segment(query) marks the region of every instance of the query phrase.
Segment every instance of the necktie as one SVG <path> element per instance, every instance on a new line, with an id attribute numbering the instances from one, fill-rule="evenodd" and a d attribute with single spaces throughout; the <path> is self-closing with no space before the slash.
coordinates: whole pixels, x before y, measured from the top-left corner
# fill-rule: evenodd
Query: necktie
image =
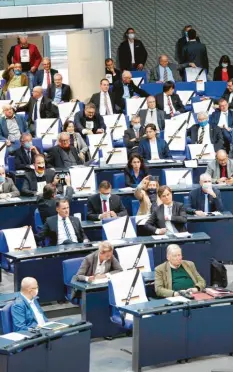
<path id="1" fill-rule="evenodd" d="M 170 109 L 170 114 L 172 117 L 174 113 L 172 105 L 170 96 L 167 96 L 169 109 Z"/>
<path id="2" fill-rule="evenodd" d="M 209 207 L 208 198 L 208 194 L 204 194 L 205 198 L 204 212 L 207 213 L 209 212 Z"/>
<path id="3" fill-rule="evenodd" d="M 139 130 L 137 130 L 135 131 L 136 137 L 137 138 L 139 138 Z"/>
<path id="4" fill-rule="evenodd" d="M 103 212 L 107 212 L 107 204 L 106 200 L 103 200 Z"/>
<path id="5" fill-rule="evenodd" d="M 164 71 L 163 82 L 167 82 L 168 80 L 168 74 L 167 69 L 165 66 Z"/>
<path id="6" fill-rule="evenodd" d="M 202 144 L 203 142 L 205 131 L 205 130 L 203 127 L 201 133 L 199 137 L 198 144 Z"/>
<path id="7" fill-rule="evenodd" d="M 28 158 L 30 163 L 31 163 L 31 151 L 29 150 L 28 149 L 27 154 Z"/>
<path id="8" fill-rule="evenodd" d="M 62 218 L 63 222 L 66 235 L 69 241 L 70 239 L 72 241 L 71 235 L 67 225 L 66 218 L 64 218 L 66 217 Z"/>
<path id="9" fill-rule="evenodd" d="M 36 121 L 37 119 L 37 101 L 38 103 L 37 99 L 35 102 L 34 109 L 34 116 L 33 120 Z"/>
<path id="10" fill-rule="evenodd" d="M 46 74 L 47 72 L 47 87 L 51 84 L 50 73 L 47 69 Z"/>
<path id="11" fill-rule="evenodd" d="M 149 111 L 151 112 L 151 117 L 153 117 L 153 110 Z"/>
<path id="12" fill-rule="evenodd" d="M 110 115 L 110 110 L 108 105 L 107 96 L 107 92 L 104 92 L 104 103 L 106 110 L 107 115 Z"/>
<path id="13" fill-rule="evenodd" d="M 220 169 L 220 177 L 222 178 L 223 177 L 227 177 L 227 167 L 225 166 L 221 166 Z"/>

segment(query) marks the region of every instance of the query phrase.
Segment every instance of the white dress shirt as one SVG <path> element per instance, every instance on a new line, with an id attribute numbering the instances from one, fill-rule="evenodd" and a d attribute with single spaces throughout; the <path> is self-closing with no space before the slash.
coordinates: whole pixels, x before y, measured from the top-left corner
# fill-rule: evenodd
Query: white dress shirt
<path id="1" fill-rule="evenodd" d="M 105 100 L 104 96 L 105 94 L 104 92 L 100 92 L 100 107 L 99 112 L 101 116 L 102 114 L 102 116 L 107 114 L 107 112 L 105 104 Z M 113 113 L 112 105 L 110 97 L 108 91 L 106 94 L 107 99 L 107 103 L 109 111 L 110 111 L 109 115 L 112 115 Z"/>
<path id="2" fill-rule="evenodd" d="M 63 220 L 61 216 L 59 214 L 58 217 L 58 245 L 62 244 L 64 241 L 69 239 L 66 233 Z M 69 231 L 71 238 L 72 242 L 77 242 L 77 238 L 72 224 L 69 217 L 66 217 L 66 221 L 67 227 Z"/>
<path id="3" fill-rule="evenodd" d="M 172 100 L 170 95 L 168 99 L 168 96 L 164 93 L 164 111 L 167 113 L 165 114 L 170 114 L 171 111 L 169 106 L 168 104 L 168 100 L 170 98 L 171 105 L 173 109 L 173 113 L 177 112 L 176 111 L 173 105 Z"/>
<path id="4" fill-rule="evenodd" d="M 165 220 L 165 226 L 168 231 L 169 234 L 169 232 L 172 233 L 177 233 L 178 231 L 175 227 L 173 223 L 171 223 L 172 211 L 173 204 L 169 205 L 171 206 L 164 205 L 164 218 L 168 217 L 169 219 L 170 220 Z"/>
<path id="5" fill-rule="evenodd" d="M 42 326 L 47 322 L 45 322 L 43 314 L 39 311 L 38 307 L 35 304 L 34 299 L 30 300 L 25 296 L 21 293 L 22 297 L 27 301 L 31 308 L 34 314 L 36 320 L 38 324 L 38 326 Z"/>
<path id="6" fill-rule="evenodd" d="M 150 141 L 151 156 L 151 160 L 155 159 L 159 159 L 159 156 L 157 144 L 157 140 L 155 139 L 154 141 L 150 140 L 149 143 Z"/>
<path id="7" fill-rule="evenodd" d="M 105 273 L 105 266 L 106 260 L 105 260 L 101 263 L 100 264 L 100 260 L 98 255 L 98 260 L 96 268 L 94 275 L 101 275 Z"/>
<path id="8" fill-rule="evenodd" d="M 145 125 L 144 123 L 145 127 L 147 124 L 151 124 L 151 123 L 155 125 L 156 127 L 156 129 L 159 133 L 160 131 L 157 119 L 157 112 L 156 108 L 154 109 L 148 109 L 145 121 Z"/>
<path id="9" fill-rule="evenodd" d="M 129 43 L 129 45 L 131 53 L 131 63 L 134 64 L 135 64 L 135 60 L 134 47 L 134 41 L 132 42 L 128 41 Z"/>
<path id="10" fill-rule="evenodd" d="M 218 124 L 218 127 L 223 128 L 224 125 L 226 129 L 227 127 L 228 129 L 228 111 L 224 112 L 221 112 Z"/>
<path id="11" fill-rule="evenodd" d="M 206 125 L 206 126 L 202 128 L 201 126 L 198 130 L 198 141 L 199 141 L 202 131 L 203 128 L 204 130 L 204 135 L 202 143 L 203 145 L 207 144 L 211 144 L 210 136 L 209 133 L 210 133 L 209 130 L 209 124 Z"/>
<path id="12" fill-rule="evenodd" d="M 37 119 L 40 119 L 41 118 L 40 113 L 41 99 L 42 101 L 43 96 L 41 96 L 37 101 Z M 34 106 L 32 115 L 32 119 L 34 119 L 34 115 L 35 105 Z"/>
<path id="13" fill-rule="evenodd" d="M 228 103 L 231 103 L 233 98 L 233 93 L 230 93 L 228 101 Z"/>
<path id="14" fill-rule="evenodd" d="M 44 73 L 42 87 L 43 89 L 47 89 L 48 87 L 47 80 L 47 76 L 49 74 L 50 78 L 50 83 L 52 83 L 51 77 L 51 73 L 49 72 L 48 74 L 47 73 L 44 69 Z"/>

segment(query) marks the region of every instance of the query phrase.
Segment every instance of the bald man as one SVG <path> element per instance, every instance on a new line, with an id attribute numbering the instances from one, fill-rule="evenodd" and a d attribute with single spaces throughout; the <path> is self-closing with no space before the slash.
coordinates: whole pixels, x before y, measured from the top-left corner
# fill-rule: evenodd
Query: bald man
<path id="1" fill-rule="evenodd" d="M 51 62 L 50 58 L 46 57 L 45 56 L 42 60 L 42 65 L 43 69 L 37 71 L 34 77 L 34 86 L 42 86 L 42 87 L 45 91 L 53 82 L 54 84 L 54 76 L 57 72 L 58 74 L 58 70 L 51 68 Z"/>
<path id="2" fill-rule="evenodd" d="M 36 279 L 31 277 L 25 277 L 21 283 L 21 288 L 19 296 L 16 299 L 11 308 L 11 312 L 13 324 L 13 332 L 21 331 L 25 330 L 26 332 L 29 328 L 33 328 L 43 326 L 48 320 L 42 310 L 37 300 L 38 292 L 39 288 Z"/>
<path id="3" fill-rule="evenodd" d="M 181 79 L 180 72 L 187 67 L 195 67 L 197 66 L 193 63 L 189 63 L 179 64 L 169 62 L 169 58 L 168 56 L 164 54 L 165 55 L 160 55 L 158 62 L 158 64 L 155 68 L 153 72 L 154 72 L 154 77 L 155 81 L 162 83 L 169 81 L 173 81 L 173 82 L 182 80 Z"/>
<path id="4" fill-rule="evenodd" d="M 233 160 L 228 158 L 228 155 L 225 150 L 220 150 L 216 152 L 216 159 L 212 161 L 208 164 L 206 172 L 210 175 L 212 179 L 212 183 L 225 183 L 229 185 L 233 185 Z"/>

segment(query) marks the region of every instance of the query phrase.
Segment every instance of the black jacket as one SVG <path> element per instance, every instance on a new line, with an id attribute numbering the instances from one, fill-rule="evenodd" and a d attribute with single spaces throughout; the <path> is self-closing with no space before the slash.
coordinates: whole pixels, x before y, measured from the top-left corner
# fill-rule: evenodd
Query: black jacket
<path id="1" fill-rule="evenodd" d="M 84 129 L 86 129 L 86 125 L 87 119 L 84 113 L 78 112 L 77 112 L 74 117 L 74 121 L 75 127 L 78 133 L 84 138 L 87 136 L 82 133 L 83 128 Z M 93 121 L 94 125 L 94 127 L 92 130 L 95 135 L 97 131 L 97 130 L 102 128 L 102 129 L 106 130 L 106 125 L 105 125 L 103 117 L 98 113 L 96 113 L 96 115 L 89 121 Z"/>
<path id="2" fill-rule="evenodd" d="M 180 111 L 178 112 L 183 113 L 185 112 L 185 107 L 184 107 L 180 98 L 178 94 L 173 93 L 170 97 L 173 105 L 176 111 Z M 159 93 L 159 94 L 155 96 L 157 105 L 157 108 L 160 110 L 164 110 L 164 93 Z M 166 114 L 165 115 L 166 118 L 170 117 L 170 115 Z"/>
<path id="3" fill-rule="evenodd" d="M 196 41 L 189 41 L 185 46 L 183 49 L 182 63 L 195 63 L 196 66 L 202 68 L 206 69 L 208 74 L 209 66 L 209 64 L 206 46 L 200 42 Z"/>
<path id="4" fill-rule="evenodd" d="M 37 70 L 34 77 L 33 85 L 34 87 L 37 86 L 42 86 L 44 78 L 44 69 L 40 69 L 42 70 Z M 59 72 L 57 71 L 59 70 L 53 69 L 51 67 L 50 72 L 51 78 L 51 82 L 54 83 L 54 75 Z"/>
<path id="5" fill-rule="evenodd" d="M 88 198 L 87 205 L 87 210 L 88 208 L 87 215 L 87 219 L 90 220 L 95 221 L 99 220 L 99 215 L 103 213 L 102 209 L 101 198 L 100 200 L 100 195 L 99 193 L 97 194 L 92 196 Z M 118 217 L 126 216 L 127 215 L 127 211 L 123 205 L 121 201 L 121 200 L 120 196 L 116 195 L 111 195 L 110 199 L 109 200 L 110 210 L 115 212 L 116 213 Z"/>
<path id="6" fill-rule="evenodd" d="M 226 89 L 223 94 L 222 98 L 224 98 L 228 103 L 229 99 L 231 92 L 229 92 L 229 91 L 226 87 Z M 229 109 L 231 109 L 232 111 L 233 107 L 233 98 L 232 100 L 229 104 Z M 214 102 L 217 103 L 218 103 L 218 99 L 217 101 Z"/>
<path id="7" fill-rule="evenodd" d="M 133 127 L 128 128 L 130 129 L 125 130 L 123 139 L 124 141 L 124 143 L 127 149 L 128 155 L 132 154 L 133 153 L 138 153 L 138 151 L 139 143 L 145 133 L 145 129 L 141 126 L 140 130 L 139 131 L 139 138 L 135 138 L 135 137 L 135 133 Z M 136 140 L 131 142 L 130 140 L 133 139 L 134 137 L 135 139 Z"/>
<path id="8" fill-rule="evenodd" d="M 204 211 L 205 207 L 205 197 L 201 187 L 199 187 L 190 191 L 189 196 L 189 201 L 186 210 L 188 214 L 195 214 L 195 210 Z M 223 212 L 224 210 L 221 197 L 221 193 L 218 189 L 214 187 L 213 190 L 216 195 L 216 198 L 214 198 L 210 195 L 208 195 L 209 209 L 210 212 L 214 212 L 216 211 Z"/>
<path id="9" fill-rule="evenodd" d="M 107 70 L 107 68 L 105 68 L 105 75 L 107 74 L 111 74 L 112 76 L 112 84 L 109 85 L 111 85 L 115 83 L 116 81 L 121 80 L 122 75 L 120 70 L 116 69 L 114 69 L 116 75 L 113 75 L 111 71 Z"/>
<path id="10" fill-rule="evenodd" d="M 15 169 L 17 170 L 21 170 L 28 169 L 30 165 L 34 163 L 34 160 L 36 155 L 34 151 L 31 151 L 31 160 L 30 162 L 29 158 L 26 153 L 24 148 L 21 145 L 21 147 L 14 151 L 12 154 L 15 158 Z M 40 151 L 37 147 L 37 149 L 39 152 L 40 154 Z"/>
<path id="11" fill-rule="evenodd" d="M 21 195 L 24 196 L 35 196 L 37 192 L 37 180 L 36 175 L 34 170 L 30 170 L 30 171 L 25 173 L 24 178 L 24 179 L 21 191 Z M 52 183 L 55 176 L 55 171 L 51 169 L 47 169 L 46 171 L 45 169 L 45 180 L 47 184 L 50 183 Z"/>
<path id="12" fill-rule="evenodd" d="M 126 108 L 125 107 L 125 101 L 123 97 L 124 93 L 123 81 L 118 81 L 114 83 L 113 87 L 113 91 L 115 94 L 115 101 L 118 106 L 122 109 Z M 141 97 L 148 97 L 149 95 L 147 92 L 142 89 L 141 89 L 135 85 L 132 79 L 128 85 L 129 89 L 130 97 L 133 97 L 134 93 L 138 94 Z"/>
<path id="13" fill-rule="evenodd" d="M 122 71 L 127 70 L 131 71 L 130 70 L 132 69 L 132 65 L 131 60 L 132 60 L 131 56 L 131 52 L 128 40 L 124 40 L 120 45 L 118 49 L 118 53 L 120 68 Z M 145 65 L 147 58 L 147 52 L 143 44 L 140 40 L 135 39 L 134 42 L 134 46 L 135 64 L 137 67 L 140 63 L 141 64 Z"/>
<path id="14" fill-rule="evenodd" d="M 214 147 L 215 152 L 221 149 L 224 149 L 224 142 L 223 138 L 222 131 L 219 127 L 211 125 L 209 125 L 209 134 L 211 143 L 215 146 Z M 191 143 L 193 144 L 197 144 L 198 142 L 198 131 L 200 127 L 198 124 L 196 124 L 194 125 L 188 129 L 188 136 L 192 137 L 191 138 Z"/>
<path id="15" fill-rule="evenodd" d="M 131 176 L 131 171 L 129 167 L 128 166 L 124 169 L 125 181 L 125 185 L 128 187 L 135 187 L 135 183 L 132 174 Z M 141 180 L 148 175 L 148 171 L 146 167 L 142 172 L 142 175 Z"/>
<path id="16" fill-rule="evenodd" d="M 180 64 L 182 63 L 183 50 L 185 46 L 186 46 L 188 42 L 186 38 L 186 36 L 181 37 L 177 42 L 176 47 L 176 53 L 175 57 L 176 61 Z M 201 42 L 200 41 L 199 37 L 196 38 L 197 42 Z"/>
<path id="17" fill-rule="evenodd" d="M 69 102 L 71 98 L 71 91 L 70 86 L 66 84 L 62 84 L 61 91 L 61 101 L 65 102 Z M 55 97 L 55 94 L 56 88 L 55 84 L 51 84 L 48 88 L 47 90 L 48 94 L 48 98 L 52 100 L 53 101 Z"/>
<path id="18" fill-rule="evenodd" d="M 57 145 L 50 149 L 46 159 L 46 162 L 47 168 L 62 168 L 62 169 L 66 168 L 64 164 L 64 159 L 63 154 L 64 156 L 64 150 L 58 145 Z M 83 163 L 79 157 L 77 151 L 75 147 L 71 145 L 70 148 L 71 151 L 78 165 Z"/>
<path id="19" fill-rule="evenodd" d="M 58 108 L 54 105 L 53 105 L 51 100 L 48 98 L 43 96 L 40 107 L 40 114 L 41 118 L 58 118 L 59 116 Z M 28 113 L 28 120 L 29 124 L 33 123 L 33 120 L 32 115 L 36 100 L 32 97 L 31 97 L 27 104 L 16 109 L 17 112 L 24 112 L 24 111 Z"/>
<path id="20" fill-rule="evenodd" d="M 213 80 L 216 81 L 222 81 L 222 68 L 223 67 L 219 66 L 215 68 L 213 76 Z M 227 70 L 228 74 L 228 78 L 230 79 L 233 78 L 233 65 L 228 65 Z"/>
<path id="21" fill-rule="evenodd" d="M 98 93 L 93 94 L 90 100 L 91 103 L 95 104 L 97 111 L 99 114 L 100 106 L 100 92 Z M 113 113 L 117 113 L 117 111 L 115 105 L 115 94 L 111 92 L 108 92 L 110 99 L 112 107 Z"/>

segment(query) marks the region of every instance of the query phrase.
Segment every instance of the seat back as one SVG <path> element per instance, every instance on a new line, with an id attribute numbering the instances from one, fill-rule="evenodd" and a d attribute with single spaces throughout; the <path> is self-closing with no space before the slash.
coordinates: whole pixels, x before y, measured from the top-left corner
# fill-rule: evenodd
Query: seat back
<path id="1" fill-rule="evenodd" d="M 188 168 L 181 168 L 179 169 L 162 169 L 161 174 L 161 184 L 164 185 L 177 185 L 182 183 L 181 180 L 184 181 L 184 184 L 188 185 L 192 185 L 193 183 L 193 170 Z"/>
<path id="2" fill-rule="evenodd" d="M 216 98 L 220 98 L 223 94 L 227 86 L 227 82 L 223 81 L 209 81 L 205 82 L 205 88 L 204 95 L 208 96 L 209 97 Z"/>
<path id="3" fill-rule="evenodd" d="M 147 248 L 147 250 L 149 258 L 150 263 L 151 271 L 154 271 L 155 267 L 154 258 L 153 248 Z"/>
<path id="4" fill-rule="evenodd" d="M 36 232 L 38 233 L 41 229 L 43 225 L 43 223 L 41 219 L 40 213 L 38 209 L 39 208 L 35 209 L 34 214 L 34 223 Z"/>
<path id="5" fill-rule="evenodd" d="M 4 234 L 3 231 L 0 231 L 0 253 L 4 253 L 8 252 L 8 247 L 6 239 Z M 11 271 L 11 267 L 10 263 L 7 258 L 3 255 L 1 255 L 1 268 L 2 268 L 7 271 Z"/>
<path id="6" fill-rule="evenodd" d="M 142 84 L 140 88 L 144 90 L 149 94 L 152 95 L 156 95 L 163 92 L 163 83 L 148 83 L 146 84 Z"/>
<path id="7" fill-rule="evenodd" d="M 132 216 L 136 216 L 140 206 L 140 204 L 139 200 L 131 200 L 131 206 L 132 212 Z"/>
<path id="8" fill-rule="evenodd" d="M 196 93 L 196 83 L 194 82 L 176 82 L 175 85 L 175 92 L 180 91 L 195 91 Z"/>
<path id="9" fill-rule="evenodd" d="M 125 186 L 125 178 L 124 173 L 115 173 L 117 174 L 113 174 L 113 188 L 115 189 L 124 188 Z"/>
<path id="10" fill-rule="evenodd" d="M 4 334 L 11 333 L 13 330 L 13 324 L 11 312 L 11 308 L 13 303 L 13 301 L 5 306 L 0 310 L 2 327 L 2 333 Z"/>
<path id="11" fill-rule="evenodd" d="M 139 83 L 141 79 L 142 77 L 143 79 L 143 80 L 140 85 L 144 83 L 147 83 L 147 72 L 145 71 L 132 71 L 131 74 L 132 74 L 132 78 L 139 78 Z M 137 82 L 136 80 L 136 82 L 134 81 L 135 84 L 138 85 Z"/>
<path id="12" fill-rule="evenodd" d="M 71 283 L 72 277 L 76 274 L 80 267 L 84 258 L 85 257 L 79 257 L 77 258 L 65 260 L 62 262 L 63 268 L 63 278 L 66 291 L 66 292 L 65 296 L 67 300 L 71 302 L 72 301 L 71 296 L 72 288 Z"/>

